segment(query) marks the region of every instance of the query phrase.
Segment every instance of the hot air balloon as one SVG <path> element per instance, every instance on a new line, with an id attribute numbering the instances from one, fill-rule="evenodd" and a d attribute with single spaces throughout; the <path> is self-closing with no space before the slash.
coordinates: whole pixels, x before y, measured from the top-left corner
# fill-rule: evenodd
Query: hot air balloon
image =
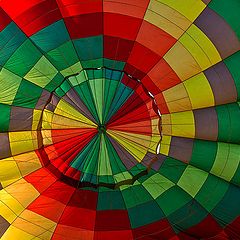
<path id="1" fill-rule="evenodd" d="M 5 240 L 191 240 L 197 239 L 208 240 L 240 239 L 240 65 L 240 0 L 38 0 L 0 0 L 0 239 Z"/>

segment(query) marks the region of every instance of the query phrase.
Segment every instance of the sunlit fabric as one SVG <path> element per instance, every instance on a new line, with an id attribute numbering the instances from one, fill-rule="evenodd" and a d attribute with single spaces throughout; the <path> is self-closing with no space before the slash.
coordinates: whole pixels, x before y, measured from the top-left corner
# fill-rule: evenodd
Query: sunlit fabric
<path id="1" fill-rule="evenodd" d="M 240 0 L 32 0 L 0 0 L 0 239 L 5 240 L 199 240 L 240 240 L 240 40 Z"/>

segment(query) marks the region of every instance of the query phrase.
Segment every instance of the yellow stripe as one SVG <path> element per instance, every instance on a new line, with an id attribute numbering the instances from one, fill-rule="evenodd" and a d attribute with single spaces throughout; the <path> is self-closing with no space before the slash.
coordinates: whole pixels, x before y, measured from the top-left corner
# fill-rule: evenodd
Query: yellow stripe
<path id="1" fill-rule="evenodd" d="M 212 92 L 212 90 L 209 83 L 207 79 L 203 73 L 201 73 L 197 75 L 184 82 L 184 84 L 186 88 L 192 104 L 192 108 L 194 109 L 207 107 L 214 106 L 214 96 Z"/>

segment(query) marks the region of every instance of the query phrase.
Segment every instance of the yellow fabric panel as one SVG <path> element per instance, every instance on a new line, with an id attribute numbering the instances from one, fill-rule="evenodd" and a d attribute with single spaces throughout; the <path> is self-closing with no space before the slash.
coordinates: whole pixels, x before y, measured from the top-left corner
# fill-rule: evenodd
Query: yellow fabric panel
<path id="1" fill-rule="evenodd" d="M 151 142 L 149 147 L 149 151 L 153 153 L 156 153 L 156 149 L 161 138 L 161 136 L 159 132 L 158 123 L 159 125 L 159 119 L 154 119 L 150 122 L 152 122 L 152 135 Z"/>
<path id="2" fill-rule="evenodd" d="M 167 5 L 176 10 L 183 15 L 193 22 L 200 14 L 204 9 L 207 6 L 200 0 L 158 0 L 158 1 Z"/>
<path id="3" fill-rule="evenodd" d="M 61 116 L 53 113 L 47 110 L 44 110 L 43 117 L 42 129 L 46 130 L 49 129 L 58 129 L 77 128 L 96 128 L 96 126 L 91 125 L 81 122 L 78 120 L 71 119 L 67 117 Z M 90 119 L 89 122 L 91 122 Z"/>
<path id="4" fill-rule="evenodd" d="M 44 146 L 52 145 L 53 143 L 51 134 L 51 130 L 42 130 L 41 133 L 42 133 L 43 141 Z"/>
<path id="5" fill-rule="evenodd" d="M 32 126 L 32 130 L 37 130 L 38 125 L 40 120 L 42 111 L 40 110 L 34 109 L 33 115 Z"/>
<path id="6" fill-rule="evenodd" d="M 184 82 L 184 84 L 190 97 L 192 108 L 195 109 L 213 106 L 215 105 L 214 96 L 210 85 L 207 79 L 203 73 L 201 73 L 197 75 Z"/>
<path id="7" fill-rule="evenodd" d="M 121 132 L 112 130 L 107 130 L 107 133 L 112 137 L 129 152 L 140 162 L 142 162 L 141 161 L 147 152 L 150 142 L 150 136 L 148 136 L 137 134 L 126 134 L 125 132 Z"/>
<path id="8" fill-rule="evenodd" d="M 56 223 L 55 222 L 36 213 L 26 209 L 21 213 L 20 217 L 30 222 L 35 225 L 40 226 L 45 229 L 51 231 L 51 229 L 55 228 L 56 227 Z"/>
<path id="9" fill-rule="evenodd" d="M 190 53 L 194 58 L 203 71 L 204 70 L 208 68 L 218 62 L 221 61 L 221 58 L 215 47 L 202 31 L 199 29 L 194 25 L 192 25 L 184 34 L 179 40 L 183 45 Z"/>
<path id="10" fill-rule="evenodd" d="M 1 201 L 1 197 L 0 199 L 0 215 L 7 220 L 10 224 L 15 220 L 17 216 L 6 204 Z M 1 195 L 1 193 L 5 191 L 6 190 L 1 190 L 0 193 L 0 197 Z"/>
<path id="11" fill-rule="evenodd" d="M 1 240 L 11 240 L 9 239 L 16 240 L 30 240 L 37 239 L 42 240 L 38 238 L 34 238 L 34 236 L 17 228 L 16 227 L 11 225 L 7 230 L 3 236 L 2 236 Z"/>
<path id="12" fill-rule="evenodd" d="M 186 111 L 192 109 L 191 102 L 190 102 L 188 94 L 182 82 L 179 84 L 163 92 L 163 95 L 169 110 L 169 112 L 173 112 Z"/>
<path id="13" fill-rule="evenodd" d="M 201 72 L 201 68 L 200 67 L 194 58 L 188 50 L 179 42 L 177 42 L 166 54 L 164 57 L 166 61 L 179 77 L 182 81 L 183 81 L 187 79 L 200 72 Z M 181 59 L 181 61 L 176 61 L 176 59 Z"/>
<path id="14" fill-rule="evenodd" d="M 19 132 L 9 132 L 9 137 L 12 155 L 16 155 L 22 153 L 31 151 L 38 148 L 37 139 L 37 134 L 36 132 L 34 136 L 31 131 L 21 131 Z"/>
<path id="15" fill-rule="evenodd" d="M 17 155 L 13 157 L 17 164 L 22 176 L 25 176 L 42 167 L 41 163 L 35 151 L 26 153 L 18 155 Z"/>
<path id="16" fill-rule="evenodd" d="M 48 110 L 44 110 L 43 114 L 42 125 L 42 129 L 51 129 L 51 125 L 53 120 L 53 114 L 52 112 Z"/>
<path id="17" fill-rule="evenodd" d="M 209 61 L 209 66 L 206 67 L 208 67 L 213 65 L 222 60 L 220 55 L 217 49 L 210 39 L 195 25 L 193 23 L 188 30 L 187 29 L 186 34 L 189 34 L 194 40 L 194 41 L 198 43 L 198 44 L 208 57 Z"/>
<path id="18" fill-rule="evenodd" d="M 170 154 L 169 153 L 171 138 L 171 136 L 165 135 L 164 136 L 163 134 L 162 139 L 160 146 L 160 153 L 166 155 Z"/>
<path id="19" fill-rule="evenodd" d="M 55 114 L 59 114 L 60 115 L 71 119 L 74 120 L 78 121 L 87 125 L 90 125 L 87 127 L 96 127 L 96 124 L 83 115 L 68 103 L 61 99 L 57 106 L 54 112 Z"/>
<path id="20" fill-rule="evenodd" d="M 171 114 L 172 126 L 172 135 L 175 136 L 183 137 L 194 138 L 195 136 L 195 129 L 194 120 L 194 116 L 192 111 L 185 111 L 187 112 L 183 112 L 175 113 Z"/>
<path id="21" fill-rule="evenodd" d="M 21 178 L 22 177 L 20 171 L 19 171 L 17 163 L 15 162 L 13 158 L 8 158 L 6 159 L 2 159 L 0 162 L 0 182 L 3 187 L 5 187 Z"/>
<path id="22" fill-rule="evenodd" d="M 0 103 L 9 104 L 9 105 L 12 104 L 13 101 L 17 92 L 19 86 L 21 82 L 22 78 L 3 68 L 2 68 L 0 72 Z"/>
<path id="23" fill-rule="evenodd" d="M 38 236 L 40 239 L 49 240 L 50 240 L 56 226 L 56 223 L 48 219 L 28 210 L 24 210 L 22 214 L 14 221 L 12 225 L 34 236 Z"/>
<path id="24" fill-rule="evenodd" d="M 78 62 L 73 65 L 59 72 L 65 77 L 66 77 L 72 74 L 76 74 L 76 73 L 81 71 L 82 69 L 81 63 L 79 62 Z"/>
<path id="25" fill-rule="evenodd" d="M 8 193 L 21 204 L 25 208 L 36 199 L 39 195 L 38 191 L 29 183 L 26 180 L 22 179 L 18 181 L 5 188 L 6 192 Z"/>
<path id="26" fill-rule="evenodd" d="M 43 88 L 56 76 L 58 72 L 56 68 L 49 62 L 45 56 L 42 56 L 39 60 L 34 66 L 24 77 L 27 80 Z"/>
<path id="27" fill-rule="evenodd" d="M 172 134 L 171 121 L 171 115 L 169 114 L 166 114 L 162 115 L 162 135 L 170 135 Z"/>
<path id="28" fill-rule="evenodd" d="M 24 207 L 11 195 L 5 190 L 1 190 L 0 193 L 0 198 L 1 202 L 5 204 L 13 213 L 14 211 L 14 214 L 19 215 L 24 209 Z"/>
<path id="29" fill-rule="evenodd" d="M 151 0 L 149 6 L 145 15 L 144 19 L 154 25 L 163 30 L 175 38 L 178 39 L 190 25 L 191 21 L 177 11 L 166 5 L 156 0 Z"/>

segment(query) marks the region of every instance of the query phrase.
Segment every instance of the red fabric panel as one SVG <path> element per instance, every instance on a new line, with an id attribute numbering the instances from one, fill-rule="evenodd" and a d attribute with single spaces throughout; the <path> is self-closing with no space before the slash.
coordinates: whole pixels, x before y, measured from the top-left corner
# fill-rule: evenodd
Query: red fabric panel
<path id="1" fill-rule="evenodd" d="M 103 11 L 102 4 L 102 0 L 90 0 L 92 1 L 86 0 L 80 0 L 82 1 L 76 0 L 56 0 L 57 3 L 64 18 L 69 17 L 76 16 L 84 14 L 94 13 L 101 12 Z"/>
<path id="2" fill-rule="evenodd" d="M 134 42 L 132 41 L 119 38 L 108 36 L 104 36 L 104 58 L 106 58 L 121 61 L 126 61 L 128 58 L 132 48 L 134 44 Z"/>
<path id="3" fill-rule="evenodd" d="M 144 16 L 150 0 L 140 0 L 142 1 L 136 0 L 120 0 L 122 1 L 116 0 L 104 0 L 103 3 L 104 8 L 104 12 L 115 13 L 117 13 L 135 17 L 140 18 L 142 19 Z"/>
<path id="4" fill-rule="evenodd" d="M 131 229 L 130 223 L 129 221 L 128 214 L 126 210 L 110 210 L 106 211 L 97 211 L 95 229 L 97 231 L 103 231 L 120 230 L 124 230 Z"/>
<path id="5" fill-rule="evenodd" d="M 200 238 L 199 239 L 207 237 L 212 236 L 218 235 L 221 231 L 222 229 L 218 224 L 214 218 L 210 215 L 209 215 L 198 224 L 192 227 L 185 230 L 186 233 L 192 236 L 196 236 L 196 238 Z"/>
<path id="6" fill-rule="evenodd" d="M 94 235 L 94 231 L 68 226 L 58 224 L 54 233 L 51 239 L 52 240 L 89 240 L 93 240 Z"/>
<path id="7" fill-rule="evenodd" d="M 175 233 L 167 220 L 161 220 L 154 223 L 137 228 L 133 230 L 134 239 L 141 239 L 145 240 L 162 239 L 172 239 L 170 238 L 174 237 Z"/>
<path id="8" fill-rule="evenodd" d="M 140 19 L 124 15 L 108 13 L 104 13 L 104 35 L 108 35 L 110 36 L 122 38 L 130 40 L 135 40 L 136 37 L 140 27 L 142 20 Z"/>
<path id="9" fill-rule="evenodd" d="M 113 129 L 114 127 L 115 126 L 134 122 L 143 121 L 141 120 L 149 121 L 149 126 L 146 126 L 148 132 L 151 132 L 151 128 L 150 126 L 151 124 L 148 109 L 145 103 L 137 94 L 133 94 L 118 111 L 109 122 L 109 123 L 107 127 Z"/>
<path id="10" fill-rule="evenodd" d="M 181 82 L 181 81 L 177 75 L 164 59 L 161 59 L 151 70 L 148 74 L 149 77 L 157 87 L 158 88 L 162 91 L 174 86 Z"/>
<path id="11" fill-rule="evenodd" d="M 47 169 L 43 168 L 40 169 L 30 174 L 23 178 L 28 182 L 31 183 L 36 189 L 40 193 L 44 191 L 57 180 L 55 176 L 48 171 Z"/>
<path id="12" fill-rule="evenodd" d="M 76 189 L 60 181 L 57 181 L 42 193 L 46 197 L 54 199 L 66 205 L 67 205 L 74 192 Z"/>
<path id="13" fill-rule="evenodd" d="M 234 221 L 225 228 L 225 231 L 229 237 L 230 236 L 233 239 L 238 239 L 240 236 L 240 217 L 237 217 Z"/>
<path id="14" fill-rule="evenodd" d="M 65 209 L 63 214 L 59 222 L 61 224 L 70 226 L 84 229 L 93 230 L 95 225 L 95 221 L 96 211 L 88 209 L 76 207 L 68 206 Z"/>
<path id="15" fill-rule="evenodd" d="M 161 92 L 153 82 L 151 78 L 147 75 L 141 80 L 141 81 L 145 88 L 154 95 L 159 93 Z"/>
<path id="16" fill-rule="evenodd" d="M 4 9 L 22 30 L 27 36 L 30 36 L 47 26 L 61 19 L 62 17 L 55 0 L 51 0 L 39 1 L 41 0 L 28 1 L 20 0 L 18 3 L 18 7 L 16 8 L 12 0 L 8 0 L 8 2 L 4 1 L 3 6 Z"/>
<path id="17" fill-rule="evenodd" d="M 155 95 L 155 99 L 157 103 L 157 105 L 162 115 L 163 114 L 168 114 L 169 112 L 169 110 L 164 97 L 162 93 L 158 93 L 160 94 Z"/>
<path id="18" fill-rule="evenodd" d="M 159 55 L 162 56 L 176 43 L 176 39 L 175 39 L 170 35 L 151 23 L 144 21 L 143 22 L 139 31 L 136 41 L 140 43 L 154 52 Z"/>
<path id="19" fill-rule="evenodd" d="M 69 206 L 84 208 L 95 210 L 97 206 L 98 193 L 93 191 L 81 189 L 77 190 L 76 191 L 72 197 L 70 203 L 69 201 Z"/>
<path id="20" fill-rule="evenodd" d="M 123 230 L 121 231 L 96 231 L 94 234 L 94 240 L 133 240 L 132 231 L 130 230 Z"/>
<path id="21" fill-rule="evenodd" d="M 140 70 L 145 73 L 146 73 L 159 61 L 161 57 L 149 49 L 142 45 L 136 42 L 132 50 L 129 58 L 127 62 L 136 68 Z"/>
<path id="22" fill-rule="evenodd" d="M 65 18 L 65 23 L 69 32 L 71 38 L 74 39 L 82 38 L 87 37 L 99 35 L 103 34 L 103 17 L 102 13 L 92 13 L 90 14 L 85 14 L 73 17 L 69 17 Z"/>
<path id="23" fill-rule="evenodd" d="M 2 31 L 11 21 L 10 17 L 6 14 L 2 8 L 0 8 L 0 31 Z"/>
<path id="24" fill-rule="evenodd" d="M 133 77 L 141 80 L 141 79 L 147 74 L 143 72 L 139 69 L 135 69 L 137 68 L 128 63 L 127 62 L 124 68 L 124 71 L 133 76 Z"/>
<path id="25" fill-rule="evenodd" d="M 51 198 L 46 197 L 42 195 L 40 195 L 34 202 L 29 205 L 27 209 L 32 211 L 53 221 L 58 222 L 61 216 L 64 209 L 65 209 L 65 205 L 62 203 Z"/>

